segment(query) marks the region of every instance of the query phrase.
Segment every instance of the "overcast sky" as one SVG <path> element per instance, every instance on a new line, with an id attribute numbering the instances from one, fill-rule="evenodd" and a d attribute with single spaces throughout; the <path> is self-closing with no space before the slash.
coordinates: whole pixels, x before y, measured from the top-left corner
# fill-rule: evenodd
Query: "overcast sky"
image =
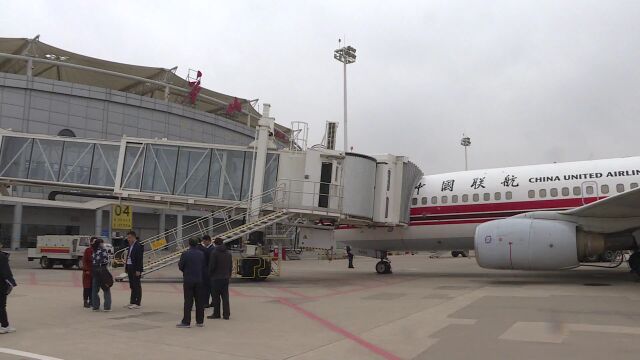
<path id="1" fill-rule="evenodd" d="M 640 155 L 640 121 L 640 1 L 314 1 L 230 1 L 226 2 L 154 1 L 0 1 L 0 37 L 31 37 L 39 33 L 43 42 L 75 52 L 115 61 L 168 68 L 179 65 L 178 75 L 185 76 L 189 68 L 202 70 L 204 86 L 216 91 L 272 104 L 272 114 L 280 124 L 289 125 L 291 121 L 307 121 L 311 127 L 311 144 L 320 142 L 326 120 L 339 121 L 342 135 L 342 67 L 331 55 L 343 35 L 357 50 L 357 62 L 348 68 L 349 100 L 349 139 L 356 152 L 407 155 L 428 174 L 464 169 L 464 156 L 459 141 L 463 131 L 471 137 L 470 168 L 496 167 Z"/>

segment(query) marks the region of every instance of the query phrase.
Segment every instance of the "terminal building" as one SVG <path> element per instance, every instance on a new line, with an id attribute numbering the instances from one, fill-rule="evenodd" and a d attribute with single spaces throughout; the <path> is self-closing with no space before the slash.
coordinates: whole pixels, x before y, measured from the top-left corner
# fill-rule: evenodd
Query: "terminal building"
<path id="1" fill-rule="evenodd" d="M 1 189 L 12 196 L 46 200 L 78 200 L 87 194 L 75 194 L 67 188 L 55 185 L 73 179 L 97 186 L 89 196 L 100 196 L 100 186 L 113 185 L 117 161 L 117 143 L 126 137 L 236 146 L 248 146 L 254 139 L 261 114 L 255 109 L 255 101 L 220 93 L 200 87 L 200 72 L 191 70 L 186 80 L 176 75 L 177 67 L 161 68 L 126 64 L 89 57 L 52 46 L 36 38 L 0 38 L 0 128 L 18 133 L 95 139 L 94 144 L 51 141 L 47 139 L 17 139 L 2 142 L 4 153 L 15 154 L 15 159 L 5 158 L 0 166 L 0 177 L 12 171 L 24 171 L 32 179 L 42 179 L 42 186 L 16 185 Z M 49 234 L 70 235 L 99 233 L 105 236 L 121 236 L 123 232 L 111 228 L 111 207 L 95 210 L 50 207 L 1 201 L 0 206 L 0 242 L 4 247 L 23 248 L 35 245 L 36 235 Z M 205 214 L 195 207 L 176 212 L 169 206 L 135 207 L 133 229 L 142 238 L 149 237 Z M 215 179 L 207 179 L 189 190 L 205 197 L 217 197 L 238 200 L 248 195 L 247 180 L 228 187 L 223 180 L 218 188 L 214 188 Z M 229 152 L 224 157 L 226 173 L 244 180 L 243 172 L 251 168 L 251 153 Z M 276 147 L 288 146 L 290 131 L 287 127 L 275 125 L 273 131 Z M 141 173 L 132 178 L 152 190 L 157 185 L 154 176 L 136 180 Z M 179 156 L 168 151 L 155 149 L 158 156 Z M 15 170 L 17 158 L 23 159 L 24 168 Z M 213 167 L 216 160 L 210 154 L 206 159 Z M 179 182 L 179 174 L 173 174 L 173 182 Z"/>

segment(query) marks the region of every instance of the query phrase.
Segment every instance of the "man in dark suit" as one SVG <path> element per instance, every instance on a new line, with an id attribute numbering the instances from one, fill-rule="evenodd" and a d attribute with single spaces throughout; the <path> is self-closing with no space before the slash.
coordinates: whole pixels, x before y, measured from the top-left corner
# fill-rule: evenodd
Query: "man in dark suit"
<path id="1" fill-rule="evenodd" d="M 140 244 L 134 231 L 127 232 L 127 240 L 129 244 L 125 269 L 127 274 L 131 291 L 130 302 L 126 307 L 130 309 L 139 309 L 141 305 L 142 290 L 141 285 L 141 278 L 143 270 L 143 265 L 144 247 Z"/>
<path id="2" fill-rule="evenodd" d="M 189 249 L 181 255 L 178 266 L 183 275 L 184 312 L 182 321 L 176 325 L 179 328 L 189 328 L 191 325 L 191 313 L 194 301 L 196 306 L 196 324 L 199 328 L 204 326 L 204 305 L 203 301 L 205 298 L 202 293 L 203 290 L 204 276 L 203 270 L 205 261 L 203 252 L 198 249 L 199 242 L 197 238 L 191 238 L 189 241 Z"/>
<path id="3" fill-rule="evenodd" d="M 203 303 L 205 308 L 208 308 L 213 305 L 211 300 L 212 296 L 211 282 L 209 281 L 208 268 L 208 263 L 211 251 L 215 250 L 214 249 L 210 235 L 203 235 L 202 240 L 198 246 L 198 249 L 204 253 L 204 259 L 205 263 L 203 269 L 203 289 L 202 293 L 203 297 Z"/>
<path id="4" fill-rule="evenodd" d="M 232 256 L 223 242 L 223 238 L 216 238 L 214 242 L 216 248 L 211 252 L 209 262 L 209 278 L 210 276 L 213 295 L 213 314 L 206 318 L 213 319 L 220 318 L 220 303 L 222 299 L 222 316 L 225 320 L 229 319 L 230 315 L 229 292 L 228 288 L 232 270 Z"/>
<path id="5" fill-rule="evenodd" d="M 9 254 L 0 251 L 0 334 L 11 333 L 17 330 L 9 325 L 6 307 L 7 297 L 13 288 L 17 285 L 13 277 L 13 275 L 9 265 Z"/>

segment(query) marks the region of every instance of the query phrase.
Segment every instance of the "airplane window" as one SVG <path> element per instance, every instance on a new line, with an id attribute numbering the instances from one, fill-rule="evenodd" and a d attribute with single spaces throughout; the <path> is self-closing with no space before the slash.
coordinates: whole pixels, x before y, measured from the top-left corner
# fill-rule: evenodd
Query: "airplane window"
<path id="1" fill-rule="evenodd" d="M 609 186 L 605 184 L 601 185 L 601 193 L 604 194 L 608 194 L 609 192 Z"/>
<path id="2" fill-rule="evenodd" d="M 619 193 L 621 193 L 625 191 L 624 186 L 623 184 L 617 184 L 616 187 L 616 191 Z"/>
<path id="3" fill-rule="evenodd" d="M 434 204 L 438 203 L 437 202 L 437 197 L 435 196 L 434 195 L 431 199 L 431 203 Z"/>
<path id="4" fill-rule="evenodd" d="M 630 184 L 630 189 L 633 189 L 638 187 L 638 183 L 634 183 L 636 182 Z"/>
<path id="5" fill-rule="evenodd" d="M 570 192 L 568 187 L 563 187 L 562 190 L 562 196 L 569 196 L 569 194 Z"/>
<path id="6" fill-rule="evenodd" d="M 494 199 L 496 200 L 500 200 L 501 198 L 501 194 L 500 192 L 496 192 L 494 195 Z"/>
<path id="7" fill-rule="evenodd" d="M 581 188 L 579 186 L 575 186 L 574 188 L 573 186 L 573 195 L 578 196 L 582 195 L 581 194 Z"/>
<path id="8" fill-rule="evenodd" d="M 458 203 L 458 195 L 452 195 L 452 203 Z"/>
<path id="9" fill-rule="evenodd" d="M 490 199 L 490 193 L 484 193 L 483 196 L 484 201 L 489 201 Z"/>
<path id="10" fill-rule="evenodd" d="M 413 206 L 417 205 L 418 201 L 418 199 L 416 198 L 412 198 L 412 205 L 415 205 Z"/>
<path id="11" fill-rule="evenodd" d="M 475 193 L 477 194 L 473 194 L 473 200 L 474 202 L 478 202 L 479 200 L 479 194 Z"/>
<path id="12" fill-rule="evenodd" d="M 468 194 L 463 194 L 462 197 L 462 202 L 466 202 L 464 203 L 468 202 L 469 198 Z"/>
<path id="13" fill-rule="evenodd" d="M 593 195 L 594 194 L 594 190 L 593 186 L 589 185 L 590 186 L 586 186 L 585 193 L 589 195 Z"/>
<path id="14" fill-rule="evenodd" d="M 505 198 L 506 196 L 506 200 L 511 200 L 512 198 L 512 193 L 511 191 L 507 191 L 505 195 L 506 195 Z"/>
<path id="15" fill-rule="evenodd" d="M 428 203 L 428 198 L 426 197 L 422 197 L 421 202 L 422 205 L 427 205 Z"/>
<path id="16" fill-rule="evenodd" d="M 558 192 L 557 188 L 554 188 L 550 189 L 550 196 L 552 197 L 556 197 L 558 196 Z"/>
<path id="17" fill-rule="evenodd" d="M 545 198 L 547 194 L 545 193 L 547 193 L 546 189 L 540 189 L 539 192 L 539 197 L 541 198 Z"/>
<path id="18" fill-rule="evenodd" d="M 533 190 L 529 190 L 528 193 L 528 198 L 534 198 L 535 196 L 535 191 Z"/>
<path id="19" fill-rule="evenodd" d="M 448 203 L 448 197 L 446 196 L 442 196 L 441 199 L 441 203 L 444 204 Z"/>

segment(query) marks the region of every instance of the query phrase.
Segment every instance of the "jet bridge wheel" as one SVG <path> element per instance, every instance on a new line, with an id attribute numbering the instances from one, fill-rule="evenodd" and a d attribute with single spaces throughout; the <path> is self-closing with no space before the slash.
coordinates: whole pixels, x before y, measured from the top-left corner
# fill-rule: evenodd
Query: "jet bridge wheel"
<path id="1" fill-rule="evenodd" d="M 375 269 L 378 274 L 389 274 L 392 272 L 391 269 L 391 265 L 389 261 L 385 259 L 386 260 L 381 260 L 375 265 Z"/>

